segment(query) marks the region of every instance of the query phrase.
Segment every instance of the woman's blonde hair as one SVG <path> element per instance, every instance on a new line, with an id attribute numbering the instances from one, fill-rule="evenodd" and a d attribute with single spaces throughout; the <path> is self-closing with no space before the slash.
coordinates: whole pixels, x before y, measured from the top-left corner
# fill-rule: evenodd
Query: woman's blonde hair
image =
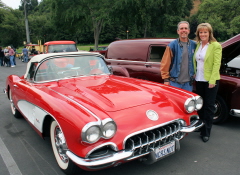
<path id="1" fill-rule="evenodd" d="M 202 41 L 201 40 L 199 36 L 199 31 L 202 29 L 207 29 L 209 32 L 209 43 L 213 42 L 214 41 L 218 41 L 214 38 L 213 33 L 213 31 L 212 26 L 208 23 L 202 23 L 198 25 L 197 29 L 195 35 L 196 33 L 196 41 L 198 42 Z"/>

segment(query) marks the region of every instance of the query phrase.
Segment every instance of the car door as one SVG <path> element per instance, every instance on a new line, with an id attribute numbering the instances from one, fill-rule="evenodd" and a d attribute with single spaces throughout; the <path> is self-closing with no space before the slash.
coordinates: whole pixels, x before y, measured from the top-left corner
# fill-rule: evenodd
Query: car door
<path id="1" fill-rule="evenodd" d="M 149 48 L 148 56 L 147 60 L 144 65 L 144 75 L 146 80 L 148 80 L 156 82 L 163 83 L 163 81 L 161 77 L 160 69 L 160 65 L 162 58 L 163 55 L 166 47 L 165 45 L 150 45 Z"/>

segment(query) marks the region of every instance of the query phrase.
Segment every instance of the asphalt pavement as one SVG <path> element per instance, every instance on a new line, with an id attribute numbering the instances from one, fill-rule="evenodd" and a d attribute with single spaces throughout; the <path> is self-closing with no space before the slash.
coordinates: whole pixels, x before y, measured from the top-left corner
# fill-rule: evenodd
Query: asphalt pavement
<path id="1" fill-rule="evenodd" d="M 240 175 L 240 148 L 240 118 L 231 117 L 226 123 L 219 125 L 214 125 L 212 129 L 212 134 L 209 141 L 205 143 L 201 140 L 198 132 L 191 133 L 182 140 L 180 141 L 181 147 L 180 151 L 151 165 L 145 165 L 136 160 L 116 167 L 94 172 L 82 172 L 81 175 L 164 175 Z M 38 135 L 26 121 L 25 119 L 18 119 L 14 118 L 11 112 L 9 100 L 2 90 L 5 86 L 6 77 L 11 74 L 21 75 L 25 74 L 26 64 L 17 59 L 17 66 L 13 68 L 5 67 L 0 67 L 0 140 L 0 175 L 65 175 L 58 167 L 53 154 L 49 138 L 43 139 Z"/>

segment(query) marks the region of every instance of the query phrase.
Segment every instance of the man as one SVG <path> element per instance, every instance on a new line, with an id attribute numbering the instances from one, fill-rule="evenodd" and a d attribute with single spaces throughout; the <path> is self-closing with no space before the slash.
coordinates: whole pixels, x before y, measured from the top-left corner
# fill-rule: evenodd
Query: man
<path id="1" fill-rule="evenodd" d="M 188 38 L 188 36 L 190 32 L 190 27 L 188 22 L 186 21 L 182 21 L 178 23 L 178 25 L 177 32 L 179 36 L 179 38 L 173 41 L 167 46 L 164 54 L 162 59 L 160 68 L 162 79 L 164 79 L 164 84 L 169 85 L 190 91 L 192 91 L 193 87 L 192 84 L 194 72 L 193 61 L 193 57 L 196 46 L 196 43 Z"/>
<path id="2" fill-rule="evenodd" d="M 28 62 L 28 52 L 29 52 L 27 48 L 26 47 L 25 45 L 24 48 L 22 50 L 23 56 L 24 58 L 24 62 Z"/>
<path id="3" fill-rule="evenodd" d="M 11 46 L 8 46 L 8 53 L 10 57 L 10 61 L 11 67 L 15 67 L 14 58 L 15 53 L 13 49 L 12 50 Z"/>

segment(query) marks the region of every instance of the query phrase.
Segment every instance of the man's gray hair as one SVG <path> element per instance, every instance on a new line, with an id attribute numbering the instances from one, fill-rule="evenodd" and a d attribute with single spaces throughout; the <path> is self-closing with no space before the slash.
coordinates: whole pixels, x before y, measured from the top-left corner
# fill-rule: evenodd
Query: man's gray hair
<path id="1" fill-rule="evenodd" d="M 177 30 L 179 30 L 179 25 L 183 23 L 187 24 L 189 29 L 190 29 L 190 25 L 189 22 L 185 21 L 180 21 L 177 26 Z"/>

